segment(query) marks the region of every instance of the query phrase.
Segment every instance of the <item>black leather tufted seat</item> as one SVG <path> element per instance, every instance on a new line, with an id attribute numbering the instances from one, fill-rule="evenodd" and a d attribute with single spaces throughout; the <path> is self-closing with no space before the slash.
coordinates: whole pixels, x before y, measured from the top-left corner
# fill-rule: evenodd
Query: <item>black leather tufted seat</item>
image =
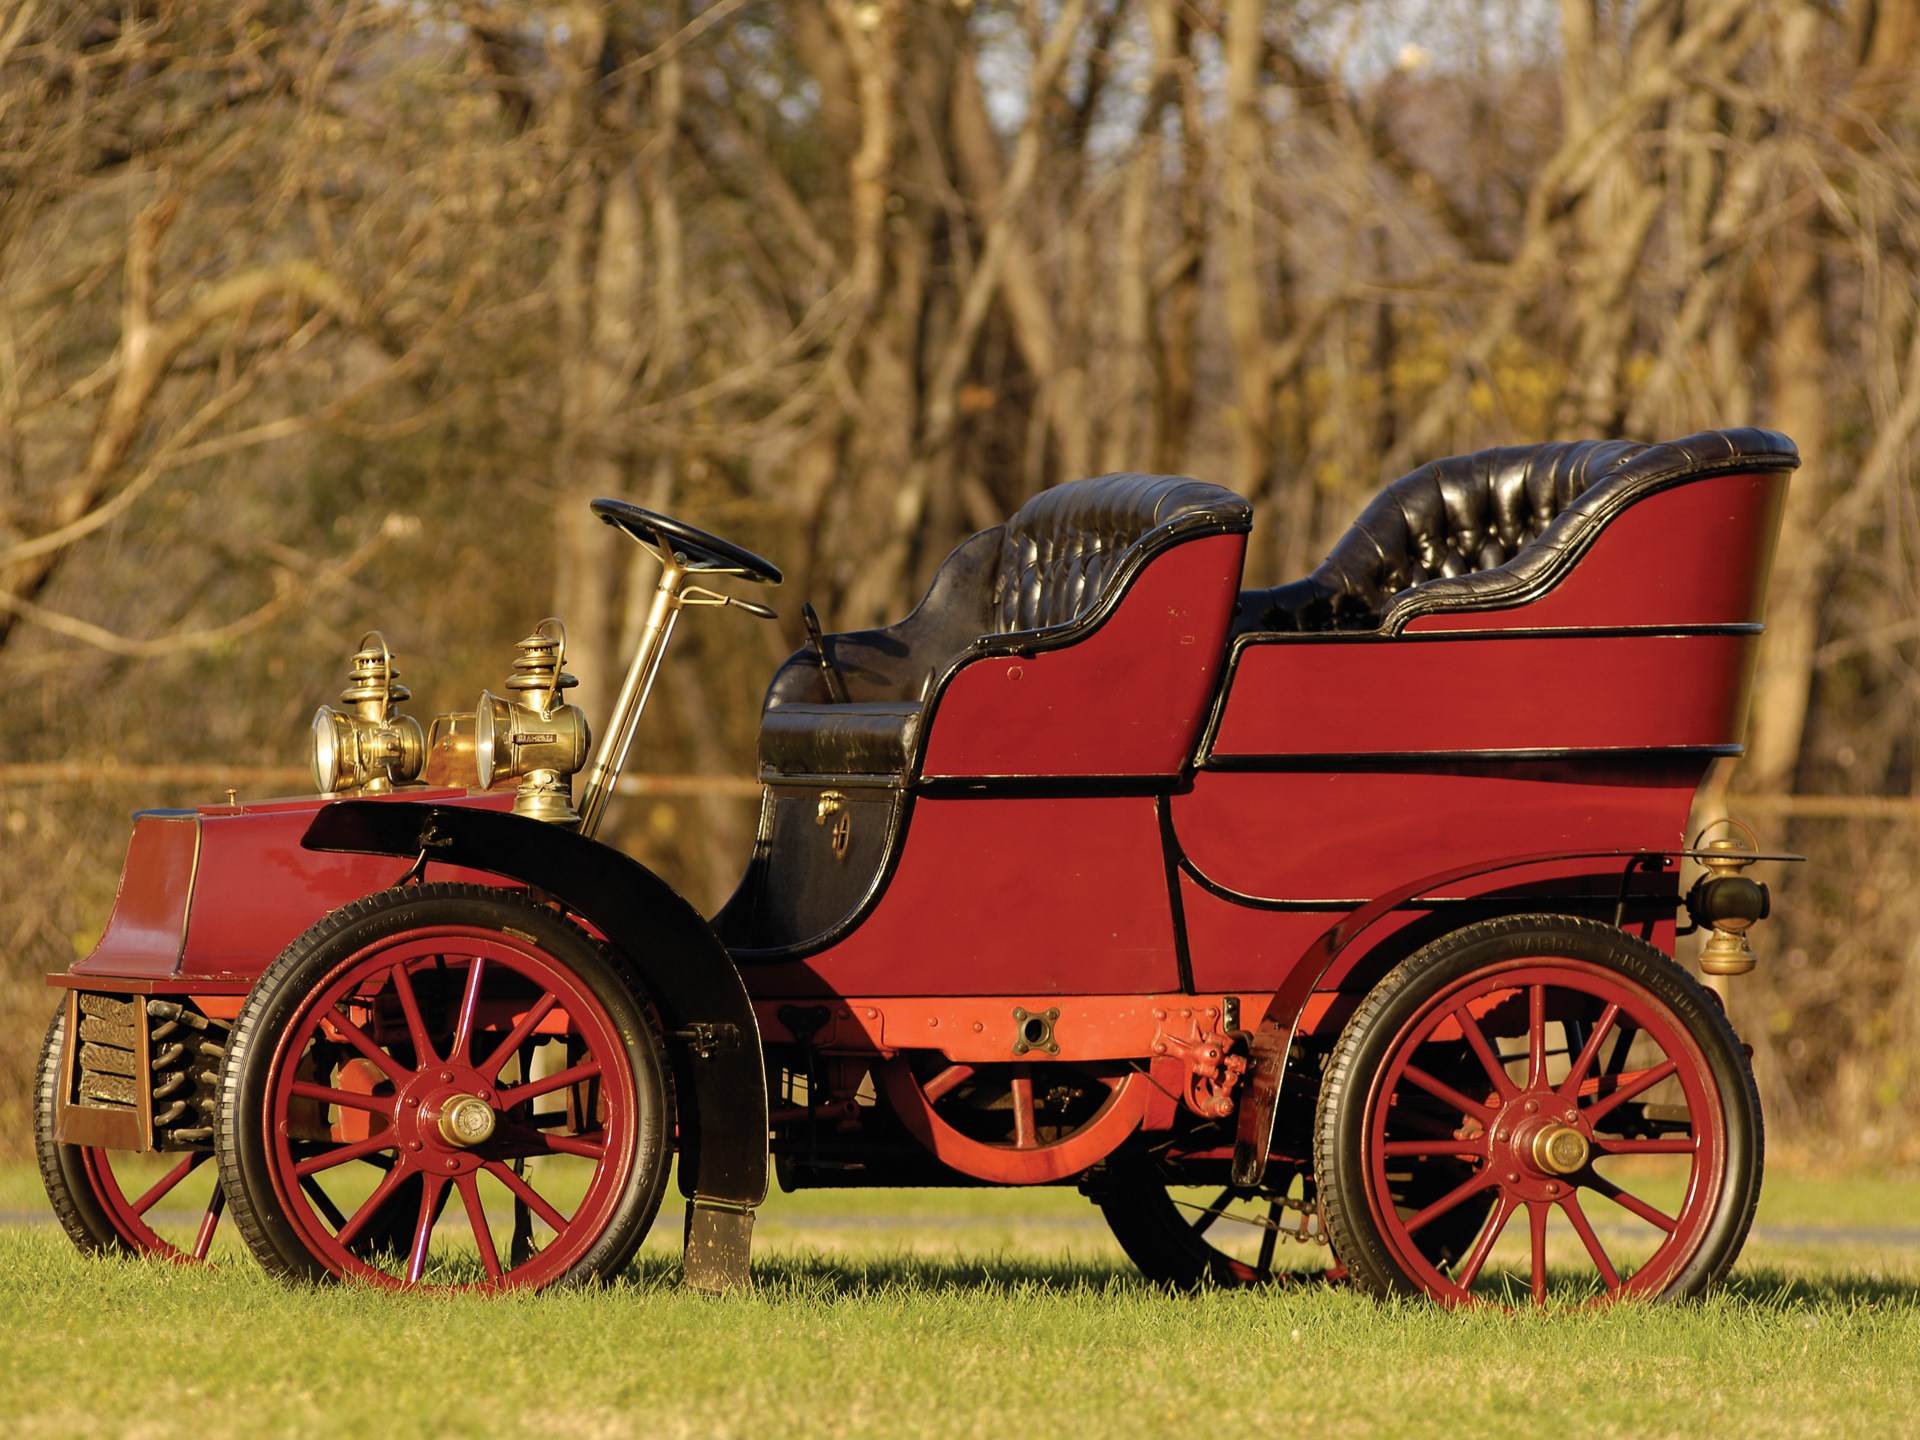
<path id="1" fill-rule="evenodd" d="M 848 703 L 833 703 L 812 650 L 797 651 L 774 676 L 763 711 L 759 750 L 763 771 L 791 775 L 887 774 L 906 771 L 917 747 L 925 699 L 948 666 L 984 638 L 1064 631 L 1094 612 L 1110 584 L 1160 547 L 1192 534 L 1244 531 L 1251 525 L 1251 506 L 1229 490 L 1185 477 L 1115 474 L 1065 484 L 1040 493 L 1006 522 L 963 541 L 942 566 L 922 604 L 907 619 L 884 629 L 828 635 L 824 642 L 847 688 Z"/>
<path id="2" fill-rule="evenodd" d="M 1392 629 L 1428 609 L 1518 600 L 1629 503 L 1676 480 L 1718 473 L 1793 468 L 1799 453 L 1785 435 L 1745 428 L 1704 432 L 1661 444 L 1595 440 L 1491 449 L 1430 463 L 1393 482 L 1370 503 L 1321 565 L 1305 579 L 1271 589 L 1242 592 L 1236 632 Z"/>

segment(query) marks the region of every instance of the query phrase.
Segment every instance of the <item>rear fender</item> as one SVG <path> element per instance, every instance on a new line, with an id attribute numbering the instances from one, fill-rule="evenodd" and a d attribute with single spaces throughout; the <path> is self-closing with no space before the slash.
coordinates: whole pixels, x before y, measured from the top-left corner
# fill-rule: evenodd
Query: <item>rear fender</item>
<path id="1" fill-rule="evenodd" d="M 1269 1006 L 1251 1045 L 1251 1082 L 1239 1107 L 1232 1171 L 1233 1184 L 1250 1187 L 1260 1184 L 1272 1145 L 1287 1061 L 1295 1037 L 1301 1032 L 1305 1004 L 1360 939 L 1400 906 L 1448 886 L 1535 865 L 1578 860 L 1612 860 L 1660 868 L 1682 851 L 1616 849 L 1533 853 L 1480 862 L 1431 874 L 1413 883 L 1384 894 L 1348 913 L 1316 939 L 1287 973 Z"/>
<path id="2" fill-rule="evenodd" d="M 685 1266 L 688 1285 L 712 1291 L 747 1287 L 752 1212 L 768 1194 L 768 1105 L 764 1061 L 754 1012 L 738 970 L 704 918 L 664 881 L 620 852 L 550 824 L 513 815 L 432 804 L 342 801 L 319 812 L 301 842 L 307 849 L 416 857 L 505 876 L 554 897 L 597 929 L 635 972 L 648 1000 L 662 1013 L 680 1100 L 680 1188 L 688 1198 Z"/>

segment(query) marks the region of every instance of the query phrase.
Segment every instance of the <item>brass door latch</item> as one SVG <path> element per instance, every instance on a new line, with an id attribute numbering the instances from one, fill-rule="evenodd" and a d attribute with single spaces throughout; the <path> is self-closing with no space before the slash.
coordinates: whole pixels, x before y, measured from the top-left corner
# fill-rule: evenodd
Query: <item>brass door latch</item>
<path id="1" fill-rule="evenodd" d="M 837 859 L 844 859 L 849 848 L 851 828 L 851 814 L 847 808 L 845 796 L 840 792 L 828 789 L 819 796 L 815 825 L 825 826 L 831 818 L 830 846 Z"/>

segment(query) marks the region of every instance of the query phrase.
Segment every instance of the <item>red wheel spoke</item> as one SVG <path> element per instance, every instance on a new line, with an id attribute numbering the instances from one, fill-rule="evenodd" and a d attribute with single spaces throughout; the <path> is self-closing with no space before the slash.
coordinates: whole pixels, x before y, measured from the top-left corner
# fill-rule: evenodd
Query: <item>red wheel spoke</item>
<path id="1" fill-rule="evenodd" d="M 338 1107 L 372 1113 L 391 1119 L 397 1109 L 397 1096 L 377 1096 L 320 1085 L 309 1081 L 295 1080 L 291 1085 L 292 1094 L 298 1097 L 322 1102 Z"/>
<path id="2" fill-rule="evenodd" d="M 482 1262 L 489 1280 L 498 1281 L 503 1273 L 496 1248 L 485 1214 L 475 1174 L 467 1174 L 459 1176 L 456 1183 L 480 1252 Z"/>
<path id="3" fill-rule="evenodd" d="M 172 1190 L 190 1173 L 210 1157 L 210 1152 L 191 1152 L 175 1165 L 132 1205 L 133 1214 L 143 1216 L 163 1196 Z"/>
<path id="4" fill-rule="evenodd" d="M 396 1165 L 365 1200 L 336 1232 L 335 1239 L 341 1246 L 349 1246 L 389 1198 L 409 1173 L 414 1173 L 404 1166 Z"/>
<path id="5" fill-rule="evenodd" d="M 1033 1149 L 1037 1144 L 1036 1114 L 1030 1066 L 1016 1066 L 1011 1083 L 1011 1099 L 1013 1112 L 1015 1149 Z"/>
<path id="6" fill-rule="evenodd" d="M 428 1255 L 438 1201 L 447 1182 L 439 1177 L 423 1173 L 423 1186 L 415 1233 L 408 1260 L 407 1278 L 409 1283 L 419 1283 L 423 1275 Z"/>
<path id="7" fill-rule="evenodd" d="M 1674 1233 L 1678 1222 L 1644 1200 L 1626 1191 L 1606 1177 L 1595 1175 L 1587 1182 L 1601 1194 L 1626 1210 L 1669 1234 Z"/>
<path id="8" fill-rule="evenodd" d="M 415 1051 L 415 1069 L 424 1068 L 440 1059 L 432 1043 L 415 994 L 407 964 L 403 961 L 391 967 L 390 973 Z"/>
<path id="9" fill-rule="evenodd" d="M 1519 1202 L 1511 1196 L 1503 1193 L 1469 1254 L 1453 1279 L 1462 1291 L 1470 1290 Z"/>
<path id="10" fill-rule="evenodd" d="M 598 1061 L 590 1059 L 554 1073 L 499 1092 L 495 1105 L 496 1110 L 509 1110 L 523 1102 L 601 1075 L 601 1066 Z"/>
<path id="11" fill-rule="evenodd" d="M 556 1233 L 564 1231 L 569 1222 L 551 1204 L 538 1194 L 524 1178 L 499 1161 L 486 1161 L 485 1168 L 499 1179 Z"/>
<path id="12" fill-rule="evenodd" d="M 1698 1136 L 1679 1136 L 1647 1139 L 1613 1139 L 1600 1136 L 1595 1147 L 1600 1153 L 1610 1155 L 1659 1154 L 1688 1154 L 1697 1153 L 1699 1146 Z"/>
<path id="13" fill-rule="evenodd" d="M 1546 1074 L 1545 987 L 1542 983 L 1529 986 L 1528 1005 L 1528 1072 L 1527 1089 L 1534 1090 L 1544 1087 Z"/>
<path id="14" fill-rule="evenodd" d="M 1518 1093 L 1518 1087 L 1512 1082 L 1499 1058 L 1487 1040 L 1483 1031 L 1467 1006 L 1461 1005 L 1452 1012 L 1470 1046 L 1480 1060 L 1491 1082 L 1501 1096 L 1512 1097 Z"/>
<path id="15" fill-rule="evenodd" d="M 1405 1229 L 1411 1235 L 1435 1219 L 1453 1209 L 1475 1194 L 1493 1184 L 1493 1176 L 1490 1170 L 1482 1169 L 1416 1214 L 1405 1223 Z"/>
<path id="16" fill-rule="evenodd" d="M 591 1137 L 575 1137 L 547 1134 L 541 1135 L 545 1151 L 587 1157 L 597 1160 L 605 1155 L 605 1132 L 596 1132 L 600 1137 L 597 1141 Z"/>
<path id="17" fill-rule="evenodd" d="M 484 957 L 476 955 L 471 960 L 454 1034 L 447 1059 L 464 1063 L 470 1058 L 474 1022 L 481 993 L 483 975 L 486 962 Z"/>
<path id="18" fill-rule="evenodd" d="M 1270 1203 L 1268 1215 L 1269 1228 L 1264 1230 L 1261 1241 L 1256 1273 L 1263 1279 L 1270 1278 L 1272 1271 L 1272 1264 L 1279 1236 L 1279 1220 L 1283 1208 L 1277 1200 Z"/>
<path id="19" fill-rule="evenodd" d="M 325 1017 L 325 1024 L 334 1027 L 358 1050 L 396 1083 L 404 1083 L 414 1073 L 378 1044 L 357 1024 L 337 1008 Z"/>
<path id="20" fill-rule="evenodd" d="M 929 1102 L 937 1101 L 954 1088 L 972 1077 L 975 1072 L 973 1065 L 953 1064 L 944 1069 L 922 1085 L 922 1091 Z"/>
<path id="21" fill-rule="evenodd" d="M 213 1237 L 224 1208 L 225 1200 L 224 1191 L 216 1184 L 209 1202 L 200 1222 L 191 1251 L 192 1259 L 204 1260 L 208 1255 Z"/>
<path id="22" fill-rule="evenodd" d="M 1465 1140 L 1435 1138 L 1419 1140 L 1386 1142 L 1382 1152 L 1389 1157 L 1424 1156 L 1481 1156 L 1487 1154 L 1485 1138 Z"/>
<path id="23" fill-rule="evenodd" d="M 1405 1078 L 1463 1114 L 1483 1118 L 1491 1116 L 1494 1112 L 1493 1108 L 1476 1101 L 1417 1066 L 1410 1063 L 1404 1067 L 1403 1073 Z"/>
<path id="24" fill-rule="evenodd" d="M 1624 1075 L 1620 1077 L 1622 1082 L 1618 1088 L 1582 1110 L 1582 1117 L 1589 1125 L 1593 1125 L 1620 1105 L 1651 1088 L 1676 1073 L 1678 1066 L 1674 1060 L 1669 1059 L 1657 1065 L 1635 1073 L 1631 1077 Z"/>
<path id="25" fill-rule="evenodd" d="M 1557 1089 L 1558 1094 L 1569 1101 L 1576 1098 L 1587 1075 L 1619 1013 L 1620 1007 L 1616 1001 L 1605 1007 L 1577 1058 L 1573 1062 L 1567 1077 Z"/>
<path id="26" fill-rule="evenodd" d="M 1547 1223 L 1550 1207 L 1546 1202 L 1528 1201 L 1527 1206 L 1529 1218 L 1531 1295 L 1535 1305 L 1544 1304 L 1547 1298 L 1547 1264 L 1546 1253 Z"/>
<path id="27" fill-rule="evenodd" d="M 487 1080 L 496 1080 L 506 1061 L 533 1032 L 558 1003 L 557 995 L 549 992 L 542 995 L 487 1058 L 476 1069 Z"/>
<path id="28" fill-rule="evenodd" d="M 1559 1203 L 1591 1257 L 1610 1293 L 1617 1293 L 1620 1287 L 1620 1279 L 1608 1255 L 1580 1205 L 1576 1193 L 1570 1191 Z"/>
<path id="29" fill-rule="evenodd" d="M 304 1177 L 387 1150 L 397 1148 L 397 1143 L 391 1131 L 384 1130 L 358 1141 L 342 1144 L 298 1162 L 294 1168 L 295 1176 Z"/>

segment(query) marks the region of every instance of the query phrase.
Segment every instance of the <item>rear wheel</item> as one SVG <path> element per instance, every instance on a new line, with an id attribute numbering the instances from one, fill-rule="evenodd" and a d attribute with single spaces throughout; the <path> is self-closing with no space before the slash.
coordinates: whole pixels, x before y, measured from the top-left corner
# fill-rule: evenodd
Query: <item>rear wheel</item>
<path id="1" fill-rule="evenodd" d="M 1368 997 L 1339 1040 L 1323 1082 L 1314 1147 L 1321 1199 L 1332 1242 L 1358 1282 L 1379 1294 L 1422 1291 L 1448 1304 L 1497 1299 L 1668 1297 L 1694 1294 L 1722 1277 L 1738 1255 L 1758 1201 L 1763 1136 L 1757 1094 L 1743 1050 L 1713 997 L 1663 953 L 1615 928 L 1568 916 L 1503 917 L 1444 936 L 1402 963 Z M 1429 1254 L 1424 1236 L 1475 1209 L 1486 1216 L 1463 1254 L 1444 1260 Z M 1409 1203 L 1399 1189 L 1425 1172 L 1420 1202 Z"/>
<path id="2" fill-rule="evenodd" d="M 529 1287 L 590 1281 L 625 1268 L 661 1203 L 671 1155 L 672 1091 L 659 1025 L 608 953 L 571 922 L 511 891 L 435 883 L 387 892 L 336 911 L 293 944 L 262 977 L 237 1017 L 221 1081 L 220 1175 L 239 1231 L 268 1270 L 293 1278 L 351 1278 L 392 1286 Z"/>

